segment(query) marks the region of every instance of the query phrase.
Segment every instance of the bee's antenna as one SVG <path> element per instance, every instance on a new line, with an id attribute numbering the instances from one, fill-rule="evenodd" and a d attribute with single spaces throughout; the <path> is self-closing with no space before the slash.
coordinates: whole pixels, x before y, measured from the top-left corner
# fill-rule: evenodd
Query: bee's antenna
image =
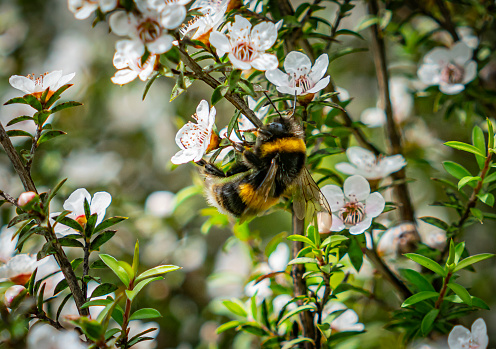
<path id="1" fill-rule="evenodd" d="M 268 95 L 265 90 L 263 92 L 266 97 L 272 106 L 282 119 L 282 115 L 281 114 L 272 101 Z"/>

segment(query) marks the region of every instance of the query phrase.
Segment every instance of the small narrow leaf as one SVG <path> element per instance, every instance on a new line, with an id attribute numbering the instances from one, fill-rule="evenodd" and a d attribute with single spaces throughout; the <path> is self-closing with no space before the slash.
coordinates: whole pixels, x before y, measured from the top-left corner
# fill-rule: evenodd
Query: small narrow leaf
<path id="1" fill-rule="evenodd" d="M 444 163 L 443 161 L 443 166 L 448 173 L 454 177 L 460 180 L 462 178 L 467 176 L 471 176 L 471 173 L 461 165 L 455 162 L 449 161 L 445 161 Z"/>
<path id="2" fill-rule="evenodd" d="M 15 118 L 9 121 L 6 126 L 10 126 L 20 122 L 30 120 L 32 121 L 33 119 L 34 118 L 26 115 L 24 115 Z"/>
<path id="3" fill-rule="evenodd" d="M 401 306 L 402 307 L 407 307 L 428 299 L 434 298 L 439 296 L 439 292 L 427 291 L 423 291 L 418 293 L 417 293 L 405 300 Z"/>
<path id="4" fill-rule="evenodd" d="M 99 256 L 102 261 L 113 271 L 115 275 L 119 277 L 119 278 L 126 286 L 129 285 L 130 280 L 126 271 L 119 263 L 115 258 L 109 255 L 105 254 L 100 254 Z"/>
<path id="5" fill-rule="evenodd" d="M 6 132 L 9 137 L 18 137 L 23 136 L 28 137 L 32 139 L 33 139 L 33 136 L 29 133 L 23 130 L 8 130 Z"/>
<path id="6" fill-rule="evenodd" d="M 476 147 L 472 145 L 466 143 L 455 141 L 451 141 L 443 143 L 447 146 L 460 150 L 468 152 L 481 156 L 485 158 L 485 154 L 484 154 Z"/>
<path id="7" fill-rule="evenodd" d="M 461 298 L 466 305 L 472 306 L 472 300 L 470 295 L 468 291 L 462 286 L 458 284 L 449 282 L 451 283 L 448 283 L 447 286 Z"/>
<path id="8" fill-rule="evenodd" d="M 57 105 L 53 108 L 51 109 L 51 113 L 55 113 L 60 111 L 64 109 L 74 107 L 83 105 L 82 104 L 82 103 L 74 101 L 68 101 L 70 102 L 65 102 Z"/>
<path id="9" fill-rule="evenodd" d="M 446 275 L 446 270 L 442 267 L 436 262 L 422 255 L 417 254 L 413 253 L 408 253 L 403 255 L 430 270 L 443 277 L 447 276 Z"/>
<path id="10" fill-rule="evenodd" d="M 247 317 L 248 314 L 244 308 L 243 304 L 237 299 L 234 298 L 230 300 L 225 300 L 222 302 L 225 307 L 231 312 L 236 315 L 243 317 Z"/>
<path id="11" fill-rule="evenodd" d="M 286 320 L 295 315 L 305 311 L 311 311 L 316 310 L 315 305 L 309 304 L 305 305 L 303 305 L 298 307 L 287 313 L 278 321 L 277 325 L 278 327 Z"/>
<path id="12" fill-rule="evenodd" d="M 94 298 L 99 297 L 106 295 L 115 291 L 118 287 L 112 284 L 108 283 L 104 283 L 97 286 L 92 293 L 90 298 Z"/>
<path id="13" fill-rule="evenodd" d="M 151 308 L 143 308 L 138 310 L 131 315 L 130 320 L 139 320 L 157 318 L 162 317 L 162 316 L 158 310 Z"/>
<path id="14" fill-rule="evenodd" d="M 136 282 L 140 282 L 142 280 L 147 278 L 165 274 L 176 270 L 182 269 L 183 268 L 177 266 L 171 265 L 161 265 L 148 270 L 142 273 L 136 278 Z"/>
<path id="15" fill-rule="evenodd" d="M 465 258 L 458 263 L 454 270 L 454 272 L 456 272 L 469 266 L 473 264 L 490 258 L 494 256 L 494 254 L 486 253 L 482 254 L 479 254 Z"/>
<path id="16" fill-rule="evenodd" d="M 440 310 L 435 308 L 429 311 L 425 316 L 422 321 L 421 326 L 421 330 L 424 335 L 427 335 L 431 330 Z"/>

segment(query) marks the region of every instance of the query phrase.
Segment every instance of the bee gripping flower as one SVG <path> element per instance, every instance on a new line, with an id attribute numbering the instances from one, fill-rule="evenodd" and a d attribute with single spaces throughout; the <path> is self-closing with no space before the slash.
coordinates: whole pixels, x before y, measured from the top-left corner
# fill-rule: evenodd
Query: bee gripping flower
<path id="1" fill-rule="evenodd" d="M 369 150 L 359 147 L 350 147 L 345 151 L 350 162 L 351 163 L 340 163 L 336 164 L 336 169 L 341 172 L 346 174 L 353 175 L 355 174 L 360 175 L 370 180 L 382 179 L 393 173 L 398 171 L 406 165 L 406 161 L 402 155 L 395 155 L 386 157 L 382 156 L 377 157 Z"/>
<path id="2" fill-rule="evenodd" d="M 63 75 L 62 71 L 54 71 L 52 72 L 43 74 L 38 77 L 34 75 L 22 76 L 16 75 L 10 76 L 9 82 L 11 86 L 27 94 L 30 94 L 39 99 L 43 93 L 47 88 L 49 89 L 48 98 L 61 87 L 69 82 L 75 75 L 75 73 Z"/>
<path id="3" fill-rule="evenodd" d="M 236 15 L 234 23 L 226 25 L 229 31 L 228 35 L 216 31 L 210 34 L 210 42 L 216 49 L 219 56 L 223 56 L 227 52 L 229 59 L 235 68 L 244 70 L 253 68 L 263 71 L 276 69 L 278 65 L 277 57 L 273 54 L 269 54 L 264 52 L 274 44 L 277 38 L 277 29 L 275 24 L 271 22 L 262 22 L 253 27 L 249 21 L 241 16 Z"/>
<path id="4" fill-rule="evenodd" d="M 323 54 L 317 58 L 313 67 L 309 58 L 303 53 L 296 51 L 291 51 L 286 57 L 284 64 L 285 73 L 278 69 L 268 70 L 265 75 L 270 82 L 275 85 L 278 91 L 285 94 L 298 95 L 313 94 L 325 88 L 330 83 L 330 76 L 324 77 L 327 71 L 329 60 L 327 54 Z"/>
<path id="5" fill-rule="evenodd" d="M 209 105 L 206 100 L 202 100 L 197 107 L 196 112 L 192 117 L 197 121 L 197 123 L 189 122 L 180 129 L 175 138 L 176 144 L 182 149 L 172 157 L 171 162 L 175 164 L 183 164 L 192 161 L 196 162 L 200 161 L 205 153 L 216 146 L 219 137 L 213 132 L 214 121 L 215 123 L 216 109 L 212 106 L 209 110 Z"/>
<path id="6" fill-rule="evenodd" d="M 385 207 L 385 201 L 382 195 L 378 192 L 370 193 L 370 185 L 364 177 L 357 175 L 346 178 L 343 189 L 335 185 L 326 185 L 321 189 L 331 208 L 332 214 L 332 225 L 330 229 L 332 231 L 338 232 L 348 228 L 350 233 L 355 235 L 360 234 L 370 227 L 372 219 L 380 215 Z"/>
<path id="7" fill-rule="evenodd" d="M 472 323 L 471 331 L 463 326 L 459 325 L 455 326 L 450 333 L 448 339 L 448 344 L 450 349 L 487 349 L 489 341 L 487 333 L 487 328 L 485 322 L 481 317 Z"/>
<path id="8" fill-rule="evenodd" d="M 106 192 L 98 192 L 94 194 L 93 199 L 87 190 L 83 188 L 79 188 L 73 192 L 65 202 L 64 201 L 63 209 L 72 212 L 66 216 L 75 220 L 83 226 L 86 224 L 86 218 L 84 208 L 85 199 L 89 204 L 91 214 L 97 214 L 97 220 L 95 225 L 97 225 L 103 221 L 106 211 L 110 204 L 112 199 L 110 194 Z M 74 232 L 73 229 L 60 223 L 57 223 L 54 228 L 55 233 L 63 235 L 67 235 Z M 61 212 L 57 212 L 50 215 L 52 217 L 58 216 Z"/>

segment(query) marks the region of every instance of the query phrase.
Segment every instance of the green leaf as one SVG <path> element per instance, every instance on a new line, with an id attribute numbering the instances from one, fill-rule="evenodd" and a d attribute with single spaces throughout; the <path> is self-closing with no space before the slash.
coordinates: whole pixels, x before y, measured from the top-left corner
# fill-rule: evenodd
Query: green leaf
<path id="1" fill-rule="evenodd" d="M 428 216 L 424 217 L 420 217 L 421 220 L 427 223 L 437 227 L 445 231 L 447 231 L 449 227 L 449 225 L 445 222 L 435 217 L 431 217 Z"/>
<path id="2" fill-rule="evenodd" d="M 363 261 L 363 252 L 356 239 L 357 238 L 351 238 L 350 243 L 348 251 L 348 255 L 353 266 L 358 273 L 360 271 Z"/>
<path id="3" fill-rule="evenodd" d="M 471 153 L 485 158 L 485 154 L 482 152 L 476 147 L 472 145 L 466 143 L 455 141 L 444 142 L 445 145 L 453 148 Z"/>
<path id="4" fill-rule="evenodd" d="M 300 235 L 291 235 L 286 238 L 291 241 L 296 241 L 303 242 L 314 247 L 317 247 L 314 242 L 311 241 L 308 237 Z"/>
<path id="5" fill-rule="evenodd" d="M 477 176 L 467 176 L 460 179 L 460 181 L 458 183 L 458 190 L 462 189 L 465 185 L 471 182 L 477 182 L 482 180 L 481 177 Z"/>
<path id="6" fill-rule="evenodd" d="M 484 215 L 481 210 L 472 207 L 471 209 L 470 207 L 470 211 L 475 218 L 481 223 L 483 223 L 483 221 Z"/>
<path id="7" fill-rule="evenodd" d="M 134 276 L 135 275 L 137 275 L 139 266 L 139 258 L 140 254 L 139 251 L 139 240 L 137 240 L 135 246 L 134 252 L 132 266 Z"/>
<path id="8" fill-rule="evenodd" d="M 68 283 L 66 279 L 62 279 L 56 286 L 54 290 L 53 295 L 55 295 L 62 291 L 68 287 Z"/>
<path id="9" fill-rule="evenodd" d="M 14 98 L 13 98 L 4 103 L 4 105 L 17 104 L 30 104 L 22 97 L 16 97 Z"/>
<path id="10" fill-rule="evenodd" d="M 472 306 L 472 300 L 470 295 L 468 291 L 462 286 L 458 284 L 449 282 L 451 283 L 448 283 L 447 286 L 453 291 L 462 299 L 464 303 L 470 306 Z"/>
<path id="11" fill-rule="evenodd" d="M 222 302 L 225 307 L 231 312 L 236 315 L 246 318 L 248 314 L 247 313 L 245 309 L 243 304 L 237 299 L 235 298 L 230 299 L 232 300 L 225 300 Z"/>
<path id="12" fill-rule="evenodd" d="M 43 109 L 43 108 L 40 101 L 37 98 L 30 94 L 26 94 L 28 95 L 23 96 L 24 100 L 31 106 L 35 109 L 39 111 Z"/>
<path id="13" fill-rule="evenodd" d="M 48 205 L 51 201 L 53 198 L 57 193 L 64 183 L 66 182 L 67 178 L 66 178 L 62 180 L 49 192 L 49 195 L 48 195 L 45 203 L 48 208 Z"/>
<path id="14" fill-rule="evenodd" d="M 46 102 L 45 107 L 48 108 L 60 98 L 61 93 L 62 93 L 74 84 L 67 84 L 62 86 L 58 89 L 58 90 L 54 92 L 54 94 L 50 97 L 48 101 Z"/>
<path id="15" fill-rule="evenodd" d="M 311 304 L 306 304 L 308 305 L 303 305 L 298 307 L 287 313 L 278 321 L 277 325 L 278 327 L 286 320 L 293 316 L 302 312 L 307 311 L 316 310 L 316 309 L 315 305 Z"/>
<path id="16" fill-rule="evenodd" d="M 489 118 L 486 118 L 488 131 L 488 149 L 490 149 L 494 148 L 494 130 L 493 125 Z"/>
<path id="17" fill-rule="evenodd" d="M 354 31 L 347 29 L 341 29 L 337 31 L 336 30 L 335 37 L 336 37 L 340 35 L 349 35 L 354 36 L 363 40 L 364 40 L 363 36 L 362 36 L 358 33 Z"/>
<path id="18" fill-rule="evenodd" d="M 326 238 L 321 245 L 321 248 L 325 247 L 330 244 L 332 245 L 330 246 L 336 245 L 342 242 L 343 241 L 348 240 L 348 238 L 342 235 L 333 235 Z"/>
<path id="19" fill-rule="evenodd" d="M 443 277 L 446 277 L 446 273 L 445 269 L 438 264 L 438 263 L 422 255 L 417 254 L 413 253 L 408 253 L 403 255 L 412 260 L 430 270 Z"/>
<path id="20" fill-rule="evenodd" d="M 92 293 L 90 298 L 100 297 L 111 293 L 115 291 L 118 287 L 112 284 L 108 283 L 105 283 L 98 285 Z"/>
<path id="21" fill-rule="evenodd" d="M 114 230 L 109 230 L 100 234 L 95 238 L 93 240 L 90 245 L 90 250 L 93 251 L 99 251 L 99 249 L 102 245 L 108 241 L 115 235 L 116 231 Z"/>
<path id="22" fill-rule="evenodd" d="M 492 207 L 494 206 L 495 200 L 494 195 L 490 193 L 484 193 L 486 194 L 481 194 L 477 195 L 480 201 Z"/>
<path id="23" fill-rule="evenodd" d="M 161 265 L 148 270 L 142 273 L 136 278 L 136 282 L 139 282 L 144 279 L 151 277 L 153 277 L 171 272 L 177 270 L 181 269 L 183 268 L 177 266 L 171 265 Z"/>
<path id="24" fill-rule="evenodd" d="M 420 291 L 430 291 L 435 292 L 435 290 L 433 286 L 423 275 L 418 272 L 414 270 L 408 269 L 400 269 L 399 271 L 400 275 L 404 278 L 410 283 L 417 289 Z"/>
<path id="25" fill-rule="evenodd" d="M 244 322 L 234 320 L 223 324 L 217 328 L 216 333 L 219 334 L 226 331 L 227 330 L 237 327 Z"/>
<path id="26" fill-rule="evenodd" d="M 438 315 L 440 310 L 435 308 L 429 311 L 424 317 L 421 324 L 421 331 L 425 337 L 430 332 L 436 319 Z"/>
<path id="27" fill-rule="evenodd" d="M 319 263 L 317 259 L 305 257 L 299 257 L 292 260 L 288 263 L 288 265 L 301 264 L 305 264 L 310 263 L 317 264 Z"/>
<path id="28" fill-rule="evenodd" d="M 211 98 L 211 105 L 213 106 L 216 104 L 225 96 L 229 89 L 229 87 L 225 85 L 219 85 L 213 92 Z"/>
<path id="29" fill-rule="evenodd" d="M 164 278 L 160 276 L 152 278 L 149 278 L 138 283 L 133 289 L 134 290 L 125 290 L 126 295 L 129 300 L 133 301 L 136 296 L 142 289 L 144 287 L 148 284 L 154 281 L 161 280 Z"/>
<path id="30" fill-rule="evenodd" d="M 30 133 L 23 130 L 8 130 L 6 132 L 9 137 L 16 137 L 23 136 L 28 137 L 32 139 L 33 139 L 33 137 Z"/>
<path id="31" fill-rule="evenodd" d="M 443 166 L 448 173 L 454 177 L 460 180 L 462 178 L 467 176 L 471 176 L 471 173 L 461 165 L 455 162 L 449 161 L 443 161 Z"/>
<path id="32" fill-rule="evenodd" d="M 15 118 L 9 121 L 6 126 L 10 126 L 23 121 L 30 120 L 34 120 L 33 117 L 27 116 L 28 115 L 24 115 Z"/>
<path id="33" fill-rule="evenodd" d="M 68 247 L 84 248 L 83 244 L 81 242 L 70 237 L 61 237 L 63 238 L 59 238 L 58 240 L 61 245 L 61 246 Z"/>
<path id="34" fill-rule="evenodd" d="M 162 316 L 158 310 L 151 308 L 142 308 L 133 313 L 130 317 L 130 321 L 135 320 L 139 320 L 157 318 L 162 317 Z"/>
<path id="35" fill-rule="evenodd" d="M 493 257 L 494 255 L 495 254 L 486 253 L 482 254 L 479 254 L 465 258 L 458 263 L 454 270 L 454 272 L 456 272 L 469 266 L 473 264 Z"/>
<path id="36" fill-rule="evenodd" d="M 472 142 L 475 147 L 484 154 L 486 154 L 486 146 L 485 141 L 484 134 L 482 130 L 479 126 L 474 126 L 472 134 Z M 478 164 L 480 169 L 484 168 L 485 156 L 476 156 L 476 160 Z"/>
<path id="37" fill-rule="evenodd" d="M 67 108 L 69 108 L 83 105 L 82 103 L 74 101 L 68 101 L 70 102 L 65 102 L 57 105 L 53 108 L 51 109 L 51 113 L 55 113 Z"/>
<path id="38" fill-rule="evenodd" d="M 128 286 L 130 282 L 129 277 L 126 271 L 119 263 L 115 258 L 109 255 L 105 254 L 100 254 L 99 256 L 102 261 L 113 271 L 116 276 L 118 276 L 121 281 L 127 286 Z"/>
<path id="39" fill-rule="evenodd" d="M 149 78 L 145 86 L 145 88 L 143 93 L 142 100 L 144 101 L 149 90 L 152 85 L 159 76 L 161 76 L 160 72 L 156 72 L 150 79 Z"/>
<path id="40" fill-rule="evenodd" d="M 405 300 L 401 306 L 402 307 L 407 307 L 428 299 L 440 297 L 438 292 L 428 291 L 423 291 L 418 293 L 417 293 Z"/>
<path id="41" fill-rule="evenodd" d="M 36 112 L 33 117 L 34 121 L 37 125 L 43 125 L 48 118 L 51 114 L 51 111 L 46 110 L 43 110 Z"/>
<path id="42" fill-rule="evenodd" d="M 93 232 L 93 234 L 95 234 L 112 226 L 124 220 L 128 219 L 128 217 L 115 216 L 107 219 L 103 221 L 98 225 L 96 227 Z"/>
<path id="43" fill-rule="evenodd" d="M 305 342 L 309 342 L 313 344 L 315 344 L 314 340 L 311 339 L 306 337 L 301 337 L 285 342 L 281 349 L 289 349 L 295 347 L 301 348 L 302 346 L 297 344 L 299 344 Z"/>
<path id="44" fill-rule="evenodd" d="M 56 222 L 57 222 L 73 229 L 82 233 L 84 230 L 84 229 L 78 222 L 71 218 L 67 217 L 63 217 L 59 220 L 60 215 L 56 217 Z"/>

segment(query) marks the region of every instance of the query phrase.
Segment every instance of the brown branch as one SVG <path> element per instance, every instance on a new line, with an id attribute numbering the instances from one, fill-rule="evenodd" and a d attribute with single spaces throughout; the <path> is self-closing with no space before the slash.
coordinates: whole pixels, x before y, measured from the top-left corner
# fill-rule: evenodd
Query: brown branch
<path id="1" fill-rule="evenodd" d="M 49 227 L 45 236 L 47 242 L 52 241 L 56 252 L 54 255 L 68 283 L 70 289 L 72 293 L 80 315 L 85 316 L 89 315 L 89 309 L 81 309 L 81 306 L 87 301 L 83 296 L 82 290 L 79 287 L 77 278 L 68 259 L 53 230 Z M 38 192 L 30 174 L 26 167 L 22 163 L 21 157 L 20 158 L 1 123 L 0 124 L 0 141 L 23 184 L 25 190 L 28 191 Z"/>
<path id="2" fill-rule="evenodd" d="M 193 59 L 189 55 L 181 44 L 178 47 L 182 58 L 184 62 L 195 74 L 197 78 L 203 81 L 214 89 L 221 85 L 221 83 L 210 75 L 204 72 L 202 67 Z M 259 120 L 255 114 L 249 107 L 242 97 L 236 93 L 232 93 L 228 91 L 224 97 L 247 117 L 250 121 L 254 125 L 259 128 L 263 126 L 263 123 Z"/>
<path id="3" fill-rule="evenodd" d="M 450 33 L 454 41 L 459 41 L 459 37 L 457 33 L 456 32 L 455 27 L 451 19 L 451 14 L 448 8 L 444 2 L 443 0 L 436 0 L 436 3 L 444 19 L 444 26 L 446 30 Z"/>
<path id="4" fill-rule="evenodd" d="M 435 309 L 439 309 L 443 301 L 447 290 L 447 286 L 449 282 L 452 275 L 452 273 L 450 270 L 447 275 L 444 279 L 443 281 L 443 285 L 435 304 Z"/>
<path id="5" fill-rule="evenodd" d="M 372 43 L 379 88 L 381 102 L 383 103 L 386 116 L 386 127 L 389 143 L 390 153 L 395 154 L 402 154 L 403 151 L 401 141 L 401 136 L 397 125 L 394 118 L 390 96 L 385 43 L 383 33 L 378 25 L 375 24 L 371 26 L 372 34 Z M 407 185 L 404 181 L 401 181 L 394 189 L 395 194 L 400 205 L 401 220 L 415 222 L 414 211 Z M 377 0 L 369 0 L 369 13 L 376 17 L 380 14 Z M 391 176 L 396 180 L 404 180 L 406 177 L 404 168 Z"/>
<path id="6" fill-rule="evenodd" d="M 0 196 L 2 196 L 6 201 L 15 206 L 18 207 L 17 200 L 7 193 L 0 189 Z"/>
<path id="7" fill-rule="evenodd" d="M 306 282 L 302 275 L 305 273 L 305 264 L 294 264 L 291 272 L 294 285 L 294 297 L 307 296 L 307 289 Z M 315 339 L 315 331 L 312 314 L 308 311 L 304 311 L 299 315 L 303 326 L 302 332 L 304 337 Z M 304 236 L 304 220 L 299 220 L 293 211 L 293 235 L 300 235 Z M 293 258 L 296 258 L 299 252 L 304 246 L 303 242 L 297 241 L 293 241 Z M 304 347 L 306 349 L 312 349 L 314 348 L 313 344 L 309 342 L 305 342 Z M 298 300 L 299 307 L 303 304 L 303 300 Z M 318 345 L 320 344 L 316 343 L 314 344 Z"/>

